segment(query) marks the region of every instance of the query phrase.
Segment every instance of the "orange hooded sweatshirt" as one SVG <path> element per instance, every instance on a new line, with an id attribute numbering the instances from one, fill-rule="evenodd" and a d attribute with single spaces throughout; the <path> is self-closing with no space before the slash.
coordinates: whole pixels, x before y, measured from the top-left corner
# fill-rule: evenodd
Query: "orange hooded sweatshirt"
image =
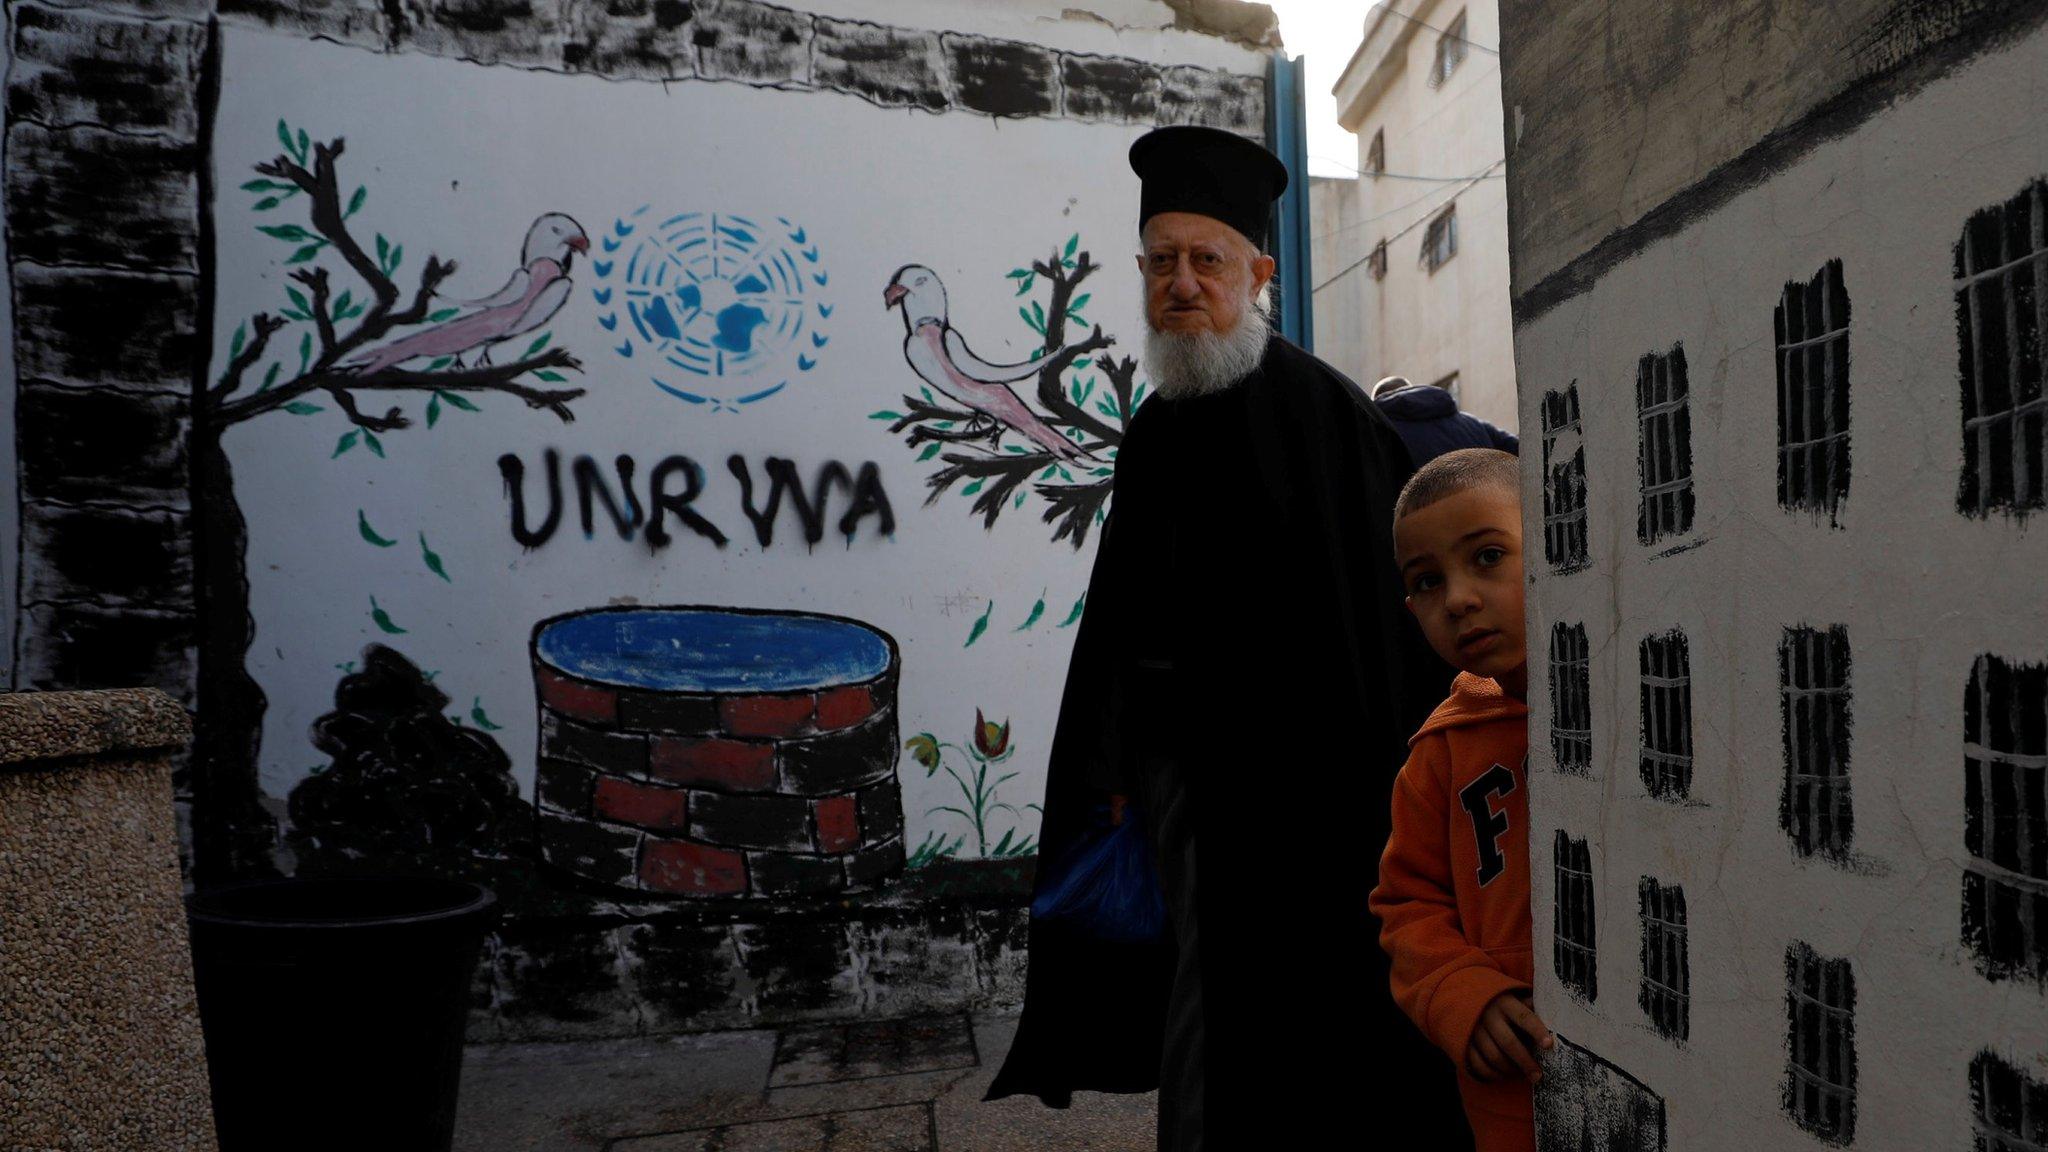
<path id="1" fill-rule="evenodd" d="M 1397 1003 L 1457 1065 L 1460 1091 L 1480 1152 L 1534 1152 L 1532 1087 L 1519 1077 L 1487 1082 L 1472 1077 L 1463 1066 L 1468 1040 L 1487 1003 L 1502 992 L 1529 991 L 1533 977 L 1526 790 L 1527 708 L 1491 680 L 1461 672 L 1448 696 L 1411 740 L 1411 755 L 1396 779 L 1392 807 L 1392 830 L 1369 906 L 1382 922 L 1380 943 L 1391 959 L 1391 987 Z"/>

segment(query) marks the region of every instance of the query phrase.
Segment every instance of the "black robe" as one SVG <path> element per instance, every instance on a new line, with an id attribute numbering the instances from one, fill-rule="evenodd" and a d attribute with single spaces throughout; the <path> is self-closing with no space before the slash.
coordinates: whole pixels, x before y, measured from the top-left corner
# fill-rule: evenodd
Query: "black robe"
<path id="1" fill-rule="evenodd" d="M 1149 400 L 1132 419 L 1118 454 L 1113 511 L 1103 531 L 1050 755 L 1040 860 L 1051 861 L 1098 817 L 1104 794 L 1143 795 L 1142 764 L 1163 755 L 1179 761 L 1192 814 L 1205 1062 L 1201 1103 L 1207 1147 L 1469 1147 L 1451 1067 L 1394 1005 L 1368 897 L 1389 832 L 1391 789 L 1410 735 L 1447 692 L 1451 673 L 1427 648 L 1405 607 L 1391 546 L 1391 505 L 1412 468 L 1396 431 L 1355 384 L 1292 343 L 1273 337 L 1258 371 L 1233 388 L 1203 397 Z M 988 1098 L 1027 1093 L 1064 1108 L 1074 1091 L 1143 1092 L 1157 1087 L 1173 945 L 1100 943 L 1051 923 L 1031 924 L 1026 1000 L 1014 1043 Z"/>

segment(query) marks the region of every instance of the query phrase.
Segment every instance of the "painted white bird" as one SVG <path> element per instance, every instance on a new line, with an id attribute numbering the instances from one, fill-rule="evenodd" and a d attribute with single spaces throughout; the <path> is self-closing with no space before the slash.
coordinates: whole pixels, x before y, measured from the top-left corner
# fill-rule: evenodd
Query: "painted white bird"
<path id="1" fill-rule="evenodd" d="M 1059 459 L 1070 462 L 1096 459 L 1048 424 L 1016 395 L 1008 385 L 1038 374 L 1048 362 L 1042 358 L 1010 365 L 995 365 L 979 358 L 948 321 L 946 290 L 937 274 L 927 267 L 913 264 L 900 267 L 885 290 L 885 307 L 900 307 L 906 327 L 904 356 L 918 376 L 953 399 L 1016 430 Z"/>
<path id="2" fill-rule="evenodd" d="M 568 274 L 574 253 L 589 251 L 589 239 L 579 224 L 566 214 L 550 213 L 538 217 L 529 230 L 522 249 L 521 264 L 499 291 L 479 300 L 457 302 L 460 307 L 478 309 L 359 355 L 343 365 L 370 374 L 419 357 L 460 356 L 474 350 L 483 350 L 478 364 L 488 363 L 489 346 L 532 332 L 548 322 L 569 298 L 573 286 Z"/>

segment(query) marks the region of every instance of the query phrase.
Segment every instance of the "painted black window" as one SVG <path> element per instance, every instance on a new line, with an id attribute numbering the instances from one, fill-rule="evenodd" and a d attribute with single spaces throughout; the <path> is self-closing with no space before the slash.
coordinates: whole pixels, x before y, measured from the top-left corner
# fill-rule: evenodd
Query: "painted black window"
<path id="1" fill-rule="evenodd" d="M 1560 622 L 1554 625 L 1550 643 L 1551 742 L 1555 764 L 1559 771 L 1582 775 L 1590 775 L 1592 738 L 1590 714 L 1590 670 L 1588 638 L 1584 624 L 1569 625 Z"/>
<path id="2" fill-rule="evenodd" d="M 1386 167 L 1384 132 L 1383 128 L 1376 130 L 1369 145 L 1366 158 L 1365 174 L 1375 176 L 1384 172 Z"/>
<path id="3" fill-rule="evenodd" d="M 1675 345 L 1668 354 L 1647 354 L 1640 359 L 1636 391 L 1639 417 L 1639 479 L 1640 493 L 1638 537 L 1645 545 L 1689 532 L 1695 517 L 1686 360 L 1681 346 Z"/>
<path id="4" fill-rule="evenodd" d="M 1850 796 L 1850 656 L 1846 629 L 1837 625 L 1824 631 L 1806 627 L 1786 628 L 1780 646 L 1781 723 L 1786 776 L 1780 820 L 1800 854 L 1842 855 L 1849 847 L 1854 826 Z"/>
<path id="5" fill-rule="evenodd" d="M 1387 242 L 1383 239 L 1376 244 L 1368 258 L 1368 271 L 1371 278 L 1377 281 L 1385 279 L 1388 269 Z"/>
<path id="6" fill-rule="evenodd" d="M 1554 850 L 1554 970 L 1561 984 L 1590 1003 L 1597 998 L 1597 975 L 1593 884 L 1587 840 L 1571 838 L 1561 829 L 1556 832 Z"/>
<path id="7" fill-rule="evenodd" d="M 1848 1144 L 1854 1136 L 1856 1061 L 1854 1039 L 1855 986 L 1849 960 L 1824 958 L 1803 942 L 1795 942 L 1786 953 L 1789 1066 L 1784 1105 L 1798 1126 L 1832 1143 Z"/>
<path id="8" fill-rule="evenodd" d="M 1778 406 L 1778 501 L 1785 508 L 1835 514 L 1848 491 L 1850 478 L 1849 433 L 1849 298 L 1844 287 L 1842 260 L 1831 260 L 1807 283 L 1787 283 L 1776 311 Z"/>
<path id="9" fill-rule="evenodd" d="M 2048 332 L 2048 218 L 2048 182 L 2037 181 L 2009 201 L 1978 211 L 1966 224 L 1954 254 L 1963 450 L 1958 506 L 1963 513 L 1982 516 L 1997 510 L 2020 512 L 2044 507 L 2044 441 L 2048 441 L 2048 397 L 2043 394 L 2043 341 Z"/>
<path id="10" fill-rule="evenodd" d="M 1641 879 L 1639 889 L 1641 929 L 1641 979 L 1638 1002 L 1658 1034 L 1682 1042 L 1689 1035 L 1689 968 L 1686 901 L 1681 886 L 1661 884 L 1647 875 Z"/>
<path id="11" fill-rule="evenodd" d="M 1677 629 L 1643 639 L 1640 649 L 1640 775 L 1651 796 L 1667 799 L 1682 799 L 1689 796 L 1693 765 L 1692 716 L 1688 645 L 1685 634 Z"/>
<path id="12" fill-rule="evenodd" d="M 1458 250 L 1458 240 L 1456 206 L 1454 202 L 1428 223 L 1422 243 L 1422 256 L 1429 270 L 1433 272 L 1454 257 Z"/>
<path id="13" fill-rule="evenodd" d="M 2038 1082 L 1986 1050 L 1975 1057 L 1970 1068 L 1970 1086 L 1973 1112 L 1974 1152 L 2041 1152 L 2048 1147 L 2048 1085 Z"/>
<path id="14" fill-rule="evenodd" d="M 2048 773 L 2048 665 L 2018 664 L 1984 654 L 1974 663 L 1965 701 L 1965 839 L 1970 858 L 1964 871 L 1963 937 L 1977 955 L 1981 969 L 1992 978 L 2017 976 L 2048 981 L 2048 802 L 2044 802 Z"/>
<path id="15" fill-rule="evenodd" d="M 1585 466 L 1578 394 L 1575 381 L 1562 392 L 1545 392 L 1540 409 L 1542 440 L 1545 557 L 1548 563 L 1561 570 L 1573 570 L 1589 564 Z"/>
<path id="16" fill-rule="evenodd" d="M 1437 41 L 1433 65 L 1429 80 L 1430 87 L 1437 87 L 1449 79 L 1467 54 L 1467 22 L 1466 15 L 1462 10 L 1446 28 Z"/>

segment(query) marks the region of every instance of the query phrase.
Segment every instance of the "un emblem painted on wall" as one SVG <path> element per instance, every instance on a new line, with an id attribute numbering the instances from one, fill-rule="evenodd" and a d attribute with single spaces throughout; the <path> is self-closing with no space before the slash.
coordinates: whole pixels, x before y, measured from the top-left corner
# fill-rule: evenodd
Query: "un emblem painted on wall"
<path id="1" fill-rule="evenodd" d="M 829 277 L 819 264 L 819 250 L 803 229 L 780 216 L 765 224 L 745 216 L 693 211 L 654 221 L 647 204 L 613 223 L 593 264 L 600 324 L 621 339 L 613 350 L 646 371 L 652 383 L 667 394 L 714 411 L 735 412 L 778 393 L 815 368 L 829 338 L 823 327 L 833 310 L 822 297 Z"/>

